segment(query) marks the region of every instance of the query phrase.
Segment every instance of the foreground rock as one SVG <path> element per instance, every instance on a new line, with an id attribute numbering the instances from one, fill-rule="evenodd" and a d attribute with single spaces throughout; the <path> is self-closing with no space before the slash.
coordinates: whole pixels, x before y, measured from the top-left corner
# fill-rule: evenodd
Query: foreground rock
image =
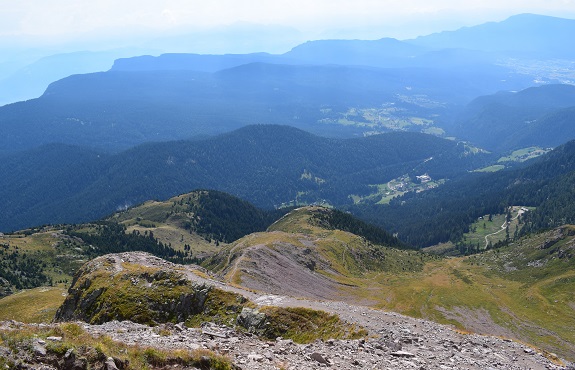
<path id="1" fill-rule="evenodd" d="M 311 369 L 328 367 L 341 369 L 574 369 L 569 364 L 529 346 L 500 338 L 459 333 L 446 326 L 397 314 L 350 305 L 342 302 L 304 300 L 275 295 L 261 295 L 225 285 L 209 278 L 206 273 L 189 266 L 177 266 L 144 253 L 124 253 L 100 257 L 85 265 L 75 279 L 68 298 L 58 313 L 58 320 L 83 320 L 92 324 L 81 324 L 87 332 L 94 336 L 107 335 L 113 339 L 127 344 L 161 348 L 190 350 L 204 348 L 228 356 L 235 365 L 245 369 Z M 301 307 L 336 314 L 345 321 L 366 329 L 368 334 L 360 339 L 314 341 L 308 344 L 299 344 L 283 339 L 263 340 L 246 329 L 256 333 L 267 320 L 258 312 L 266 306 L 283 307 Z M 127 317 L 118 314 L 121 310 L 112 304 L 114 287 L 134 291 L 127 297 L 141 297 L 138 307 L 151 307 L 148 311 L 137 309 L 135 319 L 150 318 L 139 323 L 124 321 Z M 209 292 L 217 286 L 218 290 L 228 291 L 235 296 L 241 293 L 253 308 L 240 305 L 236 298 L 219 311 L 209 305 L 214 303 L 202 291 Z M 199 328 L 189 328 L 182 322 L 202 314 L 203 322 Z M 210 317 L 220 318 L 226 314 L 232 314 L 215 325 L 205 312 L 216 313 Z M 142 323 L 161 324 L 155 328 Z M 122 291 L 115 291 L 116 295 L 123 295 Z M 162 298 L 153 301 L 150 297 Z"/>
<path id="2" fill-rule="evenodd" d="M 497 338 L 475 335 L 463 335 L 427 322 L 406 322 L 400 317 L 396 317 L 397 321 L 393 328 L 375 325 L 381 330 L 373 338 L 354 340 L 336 340 L 318 341 L 308 344 L 299 344 L 281 338 L 271 341 L 262 341 L 255 336 L 224 326 L 206 323 L 201 328 L 187 328 L 180 325 L 168 324 L 152 327 L 127 321 L 122 322 L 114 321 L 99 325 L 79 323 L 86 332 L 96 337 L 104 335 L 128 345 L 147 346 L 164 349 L 176 349 L 191 350 L 204 349 L 228 356 L 235 369 L 253 370 L 276 369 L 314 369 L 329 368 L 345 370 L 360 369 L 514 369 L 575 369 L 573 366 L 554 364 L 542 354 L 527 346 Z M 61 367 L 38 367 L 47 360 L 63 364 L 67 361 L 80 369 L 84 369 L 82 361 L 63 354 L 62 358 L 46 357 L 45 342 L 37 341 L 31 353 L 23 351 L 16 353 L 0 345 L 0 356 L 28 363 L 29 369 L 52 369 Z M 0 323 L 0 330 L 18 330 L 32 326 L 13 322 Z M 109 363 L 107 369 L 113 369 L 114 361 L 107 357 L 104 363 Z M 366 313 L 365 319 L 378 319 Z"/>
<path id="3" fill-rule="evenodd" d="M 81 320 L 92 323 L 101 323 L 113 320 L 130 320 L 150 324 L 154 324 L 169 321 L 185 321 L 188 317 L 203 311 L 210 286 L 187 278 L 185 273 L 177 270 L 176 266 L 160 259 L 144 253 L 124 253 L 99 257 L 85 264 L 76 274 L 65 301 L 56 313 L 55 321 Z"/>

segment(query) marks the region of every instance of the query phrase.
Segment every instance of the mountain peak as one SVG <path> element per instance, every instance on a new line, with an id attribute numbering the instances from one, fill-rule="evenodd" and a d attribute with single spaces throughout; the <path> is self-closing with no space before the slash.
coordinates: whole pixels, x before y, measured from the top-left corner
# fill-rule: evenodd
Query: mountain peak
<path id="1" fill-rule="evenodd" d="M 575 36 L 575 20 L 535 14 L 526 13 L 512 16 L 500 22 L 490 22 L 470 27 L 464 27 L 454 31 L 445 31 L 424 36 L 407 41 L 415 45 L 434 49 L 461 48 L 494 52 L 503 52 L 511 54 L 530 55 L 537 57 L 555 57 L 560 58 L 571 57 L 575 54 L 567 45 Z"/>
<path id="2" fill-rule="evenodd" d="M 425 48 L 392 38 L 384 38 L 376 40 L 325 40 L 309 41 L 295 47 L 283 56 L 303 62 L 317 64 L 332 64 L 384 66 L 388 66 L 396 64 L 399 59 L 413 57 L 421 54 L 426 51 Z"/>

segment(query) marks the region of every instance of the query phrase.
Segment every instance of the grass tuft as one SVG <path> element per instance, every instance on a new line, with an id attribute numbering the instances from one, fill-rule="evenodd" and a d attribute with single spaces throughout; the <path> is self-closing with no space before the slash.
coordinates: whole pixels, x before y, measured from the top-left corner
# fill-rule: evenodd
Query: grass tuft
<path id="1" fill-rule="evenodd" d="M 48 340 L 46 346 L 47 352 L 46 361 L 54 361 L 62 357 L 69 349 L 73 349 L 77 356 L 86 359 L 88 368 L 101 368 L 104 361 L 110 357 L 125 364 L 124 369 L 131 370 L 181 366 L 202 368 L 217 370 L 231 370 L 233 367 L 230 359 L 208 350 L 167 350 L 149 347 L 130 346 L 120 342 L 115 342 L 109 336 L 92 337 L 76 324 L 72 323 L 63 323 L 55 327 L 43 328 L 26 328 L 19 330 L 6 330 L 0 331 L 0 344 L 9 348 L 15 354 L 27 356 L 24 352 L 32 353 L 32 341 L 38 338 L 44 339 L 55 334 L 62 335 L 62 341 L 54 342 Z M 4 368 L 12 368 L 15 364 L 6 356 L 1 356 L 0 365 Z"/>
<path id="2" fill-rule="evenodd" d="M 284 338 L 291 339 L 295 342 L 300 343 L 309 343 L 316 340 L 341 339 L 356 339 L 367 336 L 368 332 L 364 329 L 359 329 L 355 326 L 342 321 L 338 316 L 322 311 L 299 307 L 291 307 L 287 308 L 279 307 L 264 307 L 260 311 L 266 315 L 267 320 L 267 324 L 263 334 L 269 339 L 274 339 L 280 336 Z"/>

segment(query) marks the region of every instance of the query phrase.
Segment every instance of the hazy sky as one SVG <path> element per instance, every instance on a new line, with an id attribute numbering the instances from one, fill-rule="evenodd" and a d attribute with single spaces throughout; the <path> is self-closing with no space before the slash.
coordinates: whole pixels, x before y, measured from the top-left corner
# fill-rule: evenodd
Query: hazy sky
<path id="1" fill-rule="evenodd" d="M 519 13 L 533 13 L 575 18 L 575 0 L 200 0 L 0 0 L 0 41 L 26 38 L 30 42 L 52 42 L 92 40 L 102 37 L 125 37 L 139 35 L 154 35 L 186 33 L 212 29 L 221 30 L 223 26 L 244 23 L 289 27 L 291 33 L 297 31 L 302 39 L 330 38 L 355 38 L 374 39 L 384 37 L 408 38 L 437 31 L 478 24 L 488 21 L 498 21 Z"/>

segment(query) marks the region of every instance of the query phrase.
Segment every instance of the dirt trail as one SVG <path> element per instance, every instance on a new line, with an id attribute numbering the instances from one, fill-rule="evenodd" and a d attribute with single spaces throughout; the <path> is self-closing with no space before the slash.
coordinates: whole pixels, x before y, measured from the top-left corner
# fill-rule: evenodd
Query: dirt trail
<path id="1" fill-rule="evenodd" d="M 147 254 L 138 252 L 116 255 L 115 263 L 128 262 L 151 266 L 182 270 L 190 280 L 243 295 L 260 306 L 305 307 L 320 310 L 339 315 L 343 320 L 366 328 L 369 333 L 369 341 L 336 341 L 328 343 L 320 342 L 305 346 L 297 346 L 288 351 L 270 352 L 276 345 L 259 341 L 253 337 L 237 342 L 229 348 L 214 337 L 211 342 L 202 341 L 199 345 L 208 348 L 226 348 L 227 353 L 244 369 L 278 369 L 282 367 L 289 369 L 313 369 L 323 367 L 309 356 L 313 353 L 319 353 L 338 369 L 355 369 L 359 367 L 374 369 L 420 369 L 531 369 L 535 370 L 568 368 L 552 362 L 536 350 L 526 345 L 498 337 L 461 333 L 448 326 L 409 317 L 396 313 L 373 309 L 363 306 L 338 301 L 303 298 L 249 291 L 219 281 L 202 268 L 195 266 L 182 266 L 173 264 Z M 174 346 L 182 343 L 182 333 L 175 333 Z M 227 336 L 240 336 L 244 335 L 221 327 L 228 332 Z M 140 338 L 133 341 L 146 340 L 153 346 L 155 342 Z M 119 328 L 118 336 L 127 331 Z M 171 338 L 163 338 L 163 343 L 169 342 Z M 99 326 L 92 326 L 97 333 Z M 143 329 L 136 333 L 147 333 Z M 157 346 L 167 346 L 158 342 Z"/>
<path id="2" fill-rule="evenodd" d="M 491 236 L 496 235 L 506 230 L 507 227 L 511 222 L 512 221 L 516 220 L 525 212 L 523 208 L 520 208 L 516 216 L 510 219 L 510 222 L 506 221 L 501 225 L 501 229 L 493 233 L 487 234 L 485 237 L 485 249 L 487 249 L 489 245 L 489 240 L 487 239 Z"/>

